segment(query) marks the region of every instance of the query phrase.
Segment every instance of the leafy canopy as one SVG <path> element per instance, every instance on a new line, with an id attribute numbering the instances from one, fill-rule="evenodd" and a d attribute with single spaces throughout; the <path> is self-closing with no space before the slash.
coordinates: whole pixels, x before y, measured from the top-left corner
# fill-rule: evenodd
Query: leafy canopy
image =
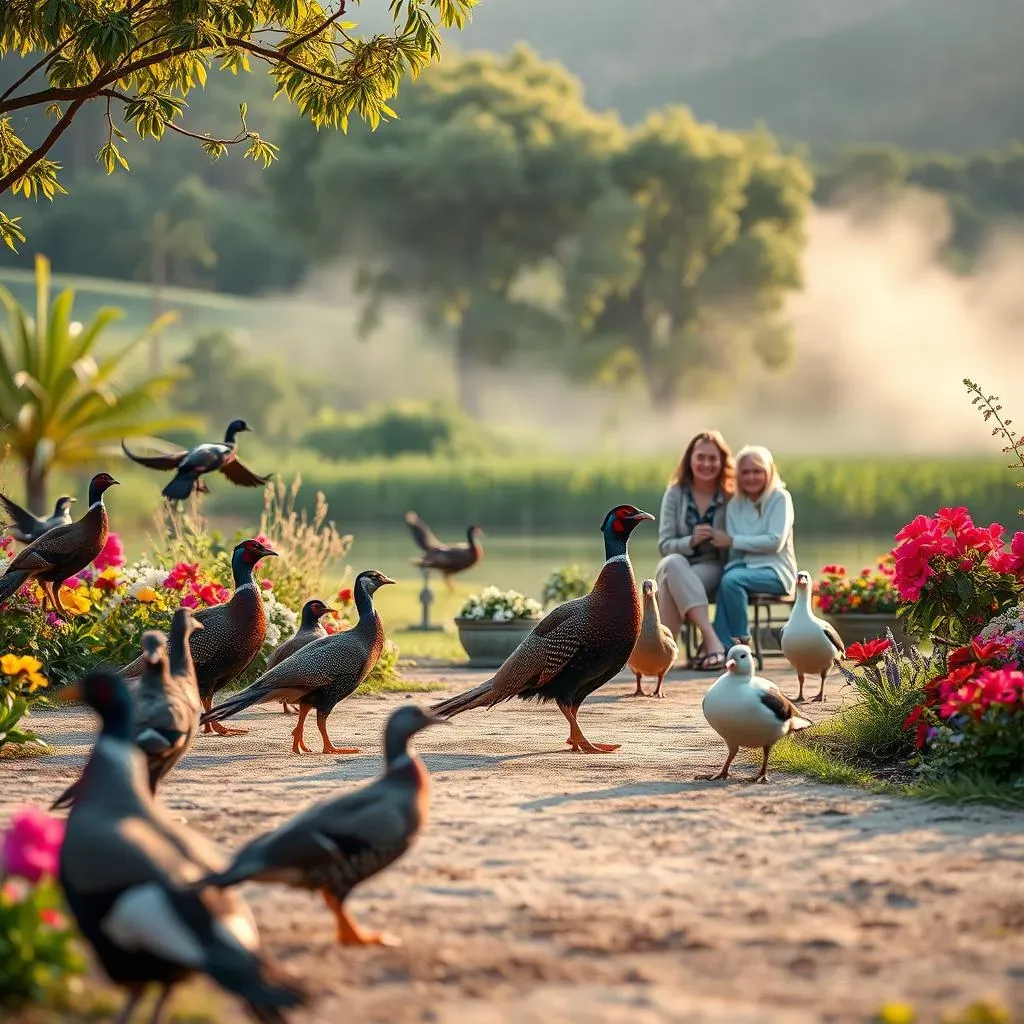
<path id="1" fill-rule="evenodd" d="M 24 74 L 0 95 L 0 191 L 50 199 L 62 191 L 59 164 L 46 156 L 86 103 L 98 100 L 105 104 L 107 136 L 97 156 L 108 174 L 129 167 L 117 144 L 127 138 L 115 124 L 113 110 L 142 138 L 160 139 L 168 129 L 196 139 L 212 160 L 221 157 L 230 145 L 245 145 L 245 156 L 269 166 L 278 149 L 247 124 L 245 103 L 240 104 L 240 127 L 234 135 L 219 137 L 191 132 L 182 123 L 190 91 L 205 84 L 209 67 L 215 65 L 234 74 L 251 71 L 253 61 L 263 62 L 276 84 L 275 95 L 282 95 L 316 126 L 346 129 L 353 114 L 373 127 L 395 114 L 389 105 L 404 75 L 415 76 L 442 52 L 439 26 L 462 28 L 478 0 L 387 0 L 395 30 L 366 37 L 355 34 L 356 22 L 345 20 L 346 11 L 361 0 L 15 0 L 0 3 L 0 52 L 39 56 Z M 43 107 L 55 122 L 44 138 L 28 142 L 19 135 L 17 112 Z M 18 221 L 0 211 L 0 237 L 11 247 L 25 238 Z"/>

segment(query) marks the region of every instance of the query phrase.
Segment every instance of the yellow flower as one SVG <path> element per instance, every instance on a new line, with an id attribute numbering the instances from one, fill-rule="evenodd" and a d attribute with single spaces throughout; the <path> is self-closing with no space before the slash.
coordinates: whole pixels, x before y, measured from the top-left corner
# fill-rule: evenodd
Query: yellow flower
<path id="1" fill-rule="evenodd" d="M 883 1024 L 913 1024 L 917 1017 L 916 1012 L 911 1004 L 899 1002 L 890 1002 L 885 1004 L 879 1012 L 877 1019 Z"/>
<path id="2" fill-rule="evenodd" d="M 28 655 L 20 656 L 11 653 L 0 656 L 0 671 L 9 676 L 15 676 L 21 674 L 32 674 L 37 672 L 42 668 L 42 664 L 37 658 Z"/>
<path id="3" fill-rule="evenodd" d="M 59 593 L 60 601 L 69 613 L 75 615 L 79 615 L 87 613 L 91 607 L 91 603 L 87 597 L 78 589 L 73 590 L 66 587 L 61 587 Z"/>
<path id="4" fill-rule="evenodd" d="M 145 587 L 140 589 L 136 596 L 139 602 L 148 604 L 154 602 L 159 596 L 155 590 L 149 587 Z"/>
<path id="5" fill-rule="evenodd" d="M 36 690 L 48 687 L 48 681 L 45 676 L 37 672 L 32 672 L 27 675 L 25 681 L 28 685 L 29 692 L 33 694 Z"/>

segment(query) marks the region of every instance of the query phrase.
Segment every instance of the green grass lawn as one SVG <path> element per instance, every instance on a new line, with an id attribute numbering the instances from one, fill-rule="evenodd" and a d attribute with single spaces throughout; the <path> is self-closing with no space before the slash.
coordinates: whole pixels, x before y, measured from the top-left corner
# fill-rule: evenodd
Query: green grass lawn
<path id="1" fill-rule="evenodd" d="M 419 623 L 422 616 L 418 596 L 423 584 L 419 579 L 398 580 L 395 586 L 382 589 L 376 596 L 375 602 L 390 639 L 398 646 L 401 662 L 429 663 L 433 662 L 466 663 L 467 656 L 460 643 L 452 620 L 467 596 L 479 588 L 466 583 L 455 583 L 451 594 L 443 584 L 432 583 L 434 599 L 430 612 L 430 622 L 445 626 L 441 632 L 418 632 L 408 628 Z"/>

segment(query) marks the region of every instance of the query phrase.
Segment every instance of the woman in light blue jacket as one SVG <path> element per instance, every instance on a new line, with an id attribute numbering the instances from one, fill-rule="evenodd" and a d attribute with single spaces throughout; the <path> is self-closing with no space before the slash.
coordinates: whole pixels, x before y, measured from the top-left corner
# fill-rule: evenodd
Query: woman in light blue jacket
<path id="1" fill-rule="evenodd" d="M 716 597 L 715 632 L 726 649 L 736 642 L 750 643 L 748 607 L 750 593 L 788 595 L 794 590 L 797 570 L 793 539 L 794 515 L 792 499 L 779 475 L 770 450 L 760 446 L 745 446 L 736 456 L 737 492 L 727 506 L 725 531 L 716 531 L 715 546 L 731 548 L 730 559 L 723 574 Z"/>

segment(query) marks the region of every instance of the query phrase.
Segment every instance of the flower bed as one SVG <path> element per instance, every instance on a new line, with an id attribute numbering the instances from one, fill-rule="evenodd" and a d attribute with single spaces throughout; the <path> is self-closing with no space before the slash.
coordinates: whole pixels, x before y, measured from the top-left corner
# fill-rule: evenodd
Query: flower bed
<path id="1" fill-rule="evenodd" d="M 874 568 L 863 568 L 857 575 L 849 575 L 843 565 L 827 565 L 821 571 L 823 577 L 814 583 L 814 593 L 819 609 L 825 614 L 895 614 L 902 600 L 892 579 L 895 571 L 893 555 L 889 554 L 878 559 Z"/>
<path id="2" fill-rule="evenodd" d="M 500 591 L 497 587 L 491 586 L 483 589 L 479 595 L 474 594 L 467 597 L 456 619 L 501 622 L 539 618 L 542 608 L 539 602 L 514 590 Z"/>

